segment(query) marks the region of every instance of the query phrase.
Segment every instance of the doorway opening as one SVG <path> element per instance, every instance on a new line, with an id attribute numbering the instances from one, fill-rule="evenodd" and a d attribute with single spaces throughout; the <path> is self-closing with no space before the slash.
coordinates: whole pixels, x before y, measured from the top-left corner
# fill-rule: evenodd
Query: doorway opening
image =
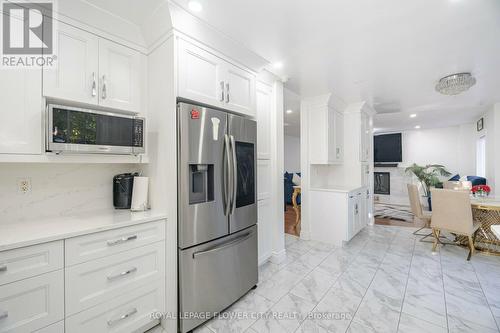
<path id="1" fill-rule="evenodd" d="M 297 236 L 300 236 L 301 218 L 301 196 L 300 192 L 301 188 L 300 143 L 300 97 L 296 94 L 287 89 L 284 89 L 284 184 L 284 222 L 285 233 Z"/>

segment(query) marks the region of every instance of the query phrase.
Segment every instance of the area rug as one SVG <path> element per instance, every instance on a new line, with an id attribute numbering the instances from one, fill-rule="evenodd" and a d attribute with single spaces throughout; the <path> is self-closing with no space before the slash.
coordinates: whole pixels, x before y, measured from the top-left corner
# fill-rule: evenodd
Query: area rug
<path id="1" fill-rule="evenodd" d="M 404 222 L 413 223 L 414 219 L 414 215 L 412 214 L 409 206 L 383 203 L 375 203 L 374 207 L 375 209 L 375 218 L 380 219 L 390 219 Z"/>

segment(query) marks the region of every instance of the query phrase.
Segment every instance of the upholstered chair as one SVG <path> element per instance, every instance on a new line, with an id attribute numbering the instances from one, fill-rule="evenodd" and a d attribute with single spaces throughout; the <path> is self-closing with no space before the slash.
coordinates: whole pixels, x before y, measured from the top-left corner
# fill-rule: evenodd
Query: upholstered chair
<path id="1" fill-rule="evenodd" d="M 429 211 L 425 211 L 423 210 L 417 185 L 411 184 L 407 184 L 408 191 L 410 202 L 411 210 L 417 220 L 424 222 L 424 226 L 417 230 L 412 234 L 421 236 L 425 236 L 419 240 L 422 241 L 433 234 L 431 233 L 418 233 L 422 230 L 426 228 L 430 228 L 432 213 Z"/>
<path id="2" fill-rule="evenodd" d="M 462 235 L 468 237 L 469 252 L 467 260 L 470 260 L 471 256 L 475 251 L 474 243 L 477 230 L 480 226 L 480 222 L 474 222 L 472 212 L 470 196 L 467 191 L 444 189 L 431 189 L 433 212 L 431 224 L 435 240 L 432 250 L 434 252 L 439 242 L 440 231 L 444 230 L 457 235 Z"/>

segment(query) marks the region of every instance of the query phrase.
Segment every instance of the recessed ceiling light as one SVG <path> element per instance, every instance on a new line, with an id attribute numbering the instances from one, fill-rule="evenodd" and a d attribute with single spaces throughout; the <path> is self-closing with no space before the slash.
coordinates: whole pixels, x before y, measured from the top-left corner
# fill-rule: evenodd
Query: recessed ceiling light
<path id="1" fill-rule="evenodd" d="M 283 63 L 281 62 L 276 62 L 273 64 L 273 68 L 277 69 L 281 69 L 283 67 Z"/>
<path id="2" fill-rule="evenodd" d="M 422 128 L 421 127 L 420 125 L 417 125 L 413 128 L 418 129 Z"/>
<path id="3" fill-rule="evenodd" d="M 188 4 L 189 9 L 194 12 L 198 12 L 202 11 L 203 7 L 201 3 L 197 1 L 191 0 Z"/>
<path id="4" fill-rule="evenodd" d="M 290 114 L 294 112 L 290 109 L 289 109 L 285 111 L 287 112 L 285 113 Z"/>
<path id="5" fill-rule="evenodd" d="M 417 114 L 410 114 L 410 118 L 414 118 L 417 117 Z"/>

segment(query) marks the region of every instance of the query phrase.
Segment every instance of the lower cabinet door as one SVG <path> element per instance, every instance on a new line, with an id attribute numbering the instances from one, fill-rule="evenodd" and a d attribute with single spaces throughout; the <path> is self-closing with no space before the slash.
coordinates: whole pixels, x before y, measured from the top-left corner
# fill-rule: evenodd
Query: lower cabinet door
<path id="1" fill-rule="evenodd" d="M 32 332 L 64 319 L 64 275 L 62 270 L 53 272 L 41 275 L 31 278 L 8 284 L 0 287 L 0 332 Z"/>
<path id="2" fill-rule="evenodd" d="M 65 319 L 66 332 L 71 333 L 102 333 L 111 332 L 115 333 L 120 332 L 126 333 L 135 332 L 142 332 L 159 323 L 159 318 L 157 314 L 165 312 L 165 302 L 164 281 L 160 279 L 154 283 L 131 290 L 124 291 L 120 297 L 117 297 L 110 301 L 81 312 Z"/>

